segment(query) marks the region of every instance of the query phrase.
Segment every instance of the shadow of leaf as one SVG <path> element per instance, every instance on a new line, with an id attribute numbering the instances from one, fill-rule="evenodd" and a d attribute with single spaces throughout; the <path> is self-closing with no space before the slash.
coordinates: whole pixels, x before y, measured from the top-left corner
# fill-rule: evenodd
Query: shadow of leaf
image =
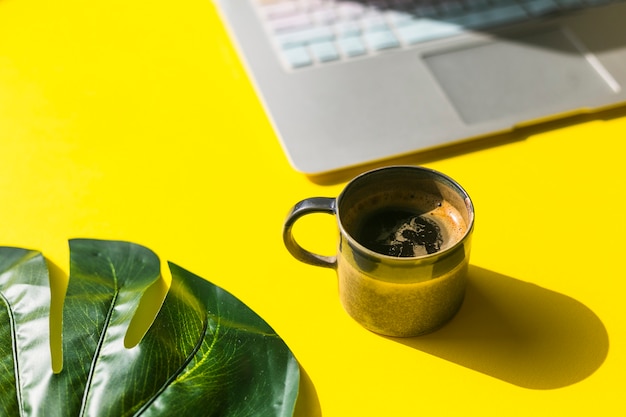
<path id="1" fill-rule="evenodd" d="M 477 267 L 470 266 L 467 292 L 463 306 L 455 318 L 441 329 L 428 335 L 412 338 L 389 338 L 419 350 L 521 387 L 533 389 L 554 389 L 570 385 L 585 379 L 601 366 L 607 355 L 609 344 L 608 334 L 600 319 L 588 308 L 572 298 L 541 287 Z"/>
<path id="2" fill-rule="evenodd" d="M 317 392 L 313 383 L 309 376 L 306 372 L 304 368 L 300 365 L 300 380 L 298 397 L 295 406 L 294 417 L 321 417 L 322 415 Z"/>
<path id="3" fill-rule="evenodd" d="M 51 296 L 50 315 L 50 343 L 52 367 L 54 372 L 57 373 L 61 371 L 63 361 L 62 358 L 62 329 L 63 303 L 64 295 L 66 291 L 68 282 L 68 274 L 59 266 L 46 258 L 46 263 L 49 275 Z"/>

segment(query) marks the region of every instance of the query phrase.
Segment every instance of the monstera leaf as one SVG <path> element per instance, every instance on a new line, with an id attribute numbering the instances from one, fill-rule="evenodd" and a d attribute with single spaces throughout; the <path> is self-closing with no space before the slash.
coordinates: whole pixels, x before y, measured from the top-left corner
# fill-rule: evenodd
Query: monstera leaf
<path id="1" fill-rule="evenodd" d="M 52 372 L 49 336 L 50 288 L 45 259 L 38 252 L 14 248 L 0 248 L 0 415 L 5 416 L 250 416 L 287 417 L 293 414 L 299 381 L 299 367 L 290 350 L 267 323 L 229 293 L 174 264 L 169 264 L 172 277 L 171 287 L 152 325 L 138 344 L 131 348 L 124 347 L 127 329 L 146 290 L 160 278 L 160 262 L 154 253 L 144 247 L 126 242 L 77 239 L 70 241 L 70 277 L 63 309 L 63 369 L 57 373 Z"/>

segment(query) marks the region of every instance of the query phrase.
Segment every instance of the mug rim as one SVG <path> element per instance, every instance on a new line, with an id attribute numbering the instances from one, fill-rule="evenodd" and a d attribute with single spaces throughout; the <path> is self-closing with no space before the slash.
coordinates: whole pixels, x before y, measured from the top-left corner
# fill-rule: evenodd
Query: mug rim
<path id="1" fill-rule="evenodd" d="M 336 198 L 335 213 L 341 234 L 349 239 L 349 244 L 363 253 L 374 258 L 401 264 L 420 262 L 437 259 L 455 250 L 464 243 L 472 232 L 474 227 L 475 212 L 473 202 L 466 190 L 455 180 L 449 176 L 439 171 L 434 169 L 416 165 L 390 165 L 366 171 L 358 175 L 348 182 L 347 184 Z M 439 252 L 417 256 L 412 256 L 402 257 L 383 254 L 370 249 L 361 244 L 356 238 L 345 229 L 339 212 L 341 205 L 341 201 L 354 185 L 365 177 L 377 174 L 383 171 L 394 171 L 397 170 L 407 170 L 424 172 L 431 175 L 434 180 L 442 179 L 444 183 L 449 183 L 461 196 L 468 212 L 468 224 L 465 232 L 461 238 L 454 244 Z"/>

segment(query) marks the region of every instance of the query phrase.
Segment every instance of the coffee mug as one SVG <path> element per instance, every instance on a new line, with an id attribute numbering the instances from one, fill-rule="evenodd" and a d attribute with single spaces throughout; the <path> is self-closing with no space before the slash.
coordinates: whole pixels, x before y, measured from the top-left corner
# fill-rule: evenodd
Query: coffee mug
<path id="1" fill-rule="evenodd" d="M 473 203 L 464 189 L 450 177 L 431 169 L 415 166 L 389 166 L 364 173 L 350 181 L 337 198 L 320 197 L 304 199 L 296 204 L 288 214 L 283 227 L 283 239 L 287 249 L 297 259 L 308 264 L 336 269 L 338 277 L 339 299 L 347 313 L 364 327 L 382 335 L 402 337 L 416 336 L 433 331 L 445 324 L 456 314 L 464 299 L 474 219 Z M 298 218 L 311 213 L 328 213 L 336 216 L 339 232 L 337 255 L 325 256 L 306 250 L 294 238 L 292 229 Z"/>

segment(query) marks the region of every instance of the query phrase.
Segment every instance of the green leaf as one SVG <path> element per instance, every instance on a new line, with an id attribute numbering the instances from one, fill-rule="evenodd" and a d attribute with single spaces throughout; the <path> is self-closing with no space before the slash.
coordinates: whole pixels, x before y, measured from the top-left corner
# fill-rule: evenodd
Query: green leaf
<path id="1" fill-rule="evenodd" d="M 203 416 L 250 416 L 285 417 L 292 416 L 299 383 L 299 368 L 291 352 L 269 325 L 231 294 L 174 264 L 169 264 L 172 275 L 172 285 L 156 318 L 143 339 L 133 348 L 125 348 L 124 341 L 128 327 L 146 290 L 160 279 L 160 263 L 155 254 L 143 247 L 127 242 L 87 240 L 71 240 L 70 245 L 70 277 L 63 313 L 63 345 L 64 369 L 58 374 L 52 374 L 48 349 L 45 361 L 38 361 L 44 344 L 48 347 L 47 332 L 21 351 L 23 357 L 12 358 L 21 347 L 0 346 L 0 365 L 8 370 L 1 375 L 0 409 L 1 415 L 82 416 L 164 416 L 168 415 Z M 6 284 L 4 278 L 0 283 L 0 291 L 6 301 L 14 288 L 28 279 L 18 261 L 32 252 L 20 252 L 21 257 L 5 248 L 0 248 L 0 275 L 6 269 L 14 279 Z M 38 383 L 36 391 L 18 381 L 22 379 L 21 364 L 30 362 L 46 362 L 33 377 Z M 35 315 L 42 331 L 41 319 L 48 320 L 48 311 L 39 309 L 28 319 L 22 320 L 21 327 L 30 325 Z M 13 303 L 5 301 L 7 316 L 16 315 Z M 37 275 L 48 278 L 41 256 Z M 49 304 L 49 298 L 41 302 L 44 307 Z"/>
<path id="2" fill-rule="evenodd" d="M 37 401 L 37 397 L 41 395 L 42 385 L 46 384 L 40 380 L 51 368 L 51 360 L 49 340 L 49 319 L 50 291 L 46 264 L 41 254 L 30 250 L 2 247 L 0 251 L 0 416 L 18 416 L 30 413 L 30 404 Z"/>
<path id="3" fill-rule="evenodd" d="M 146 406 L 145 416 L 173 415 L 196 416 L 292 416 L 299 382 L 299 367 L 288 348 L 267 323 L 229 293 L 203 280 L 174 264 L 170 264 L 174 284 L 166 301 L 172 296 L 178 300 L 187 298 L 187 294 L 196 294 L 201 303 L 198 307 L 203 313 L 204 335 L 193 357 L 172 383 L 168 385 L 152 403 Z M 159 316 L 154 325 L 167 325 L 167 319 Z M 145 341 L 153 338 L 149 332 Z"/>

